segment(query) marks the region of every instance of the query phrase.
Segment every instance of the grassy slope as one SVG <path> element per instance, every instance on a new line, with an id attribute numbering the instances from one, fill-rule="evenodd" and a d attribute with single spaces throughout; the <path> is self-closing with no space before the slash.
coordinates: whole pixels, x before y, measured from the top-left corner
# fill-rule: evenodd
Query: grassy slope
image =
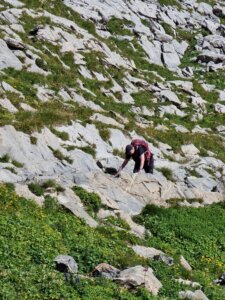
<path id="1" fill-rule="evenodd" d="M 223 203 L 218 205 L 216 204 L 202 208 L 187 208 L 177 207 L 166 209 L 153 206 L 147 206 L 137 220 L 148 229 L 153 234 L 147 243 L 168 253 L 178 261 L 181 254 L 189 261 L 194 270 L 190 273 L 186 272 L 176 265 L 170 270 L 164 266 L 158 262 L 151 264 L 156 268 L 156 273 L 165 285 L 160 294 L 164 296 L 175 296 L 176 287 L 173 283 L 173 277 L 177 278 L 181 277 L 187 279 L 199 282 L 209 299 L 218 300 L 222 300 L 225 296 L 225 292 L 224 288 L 214 286 L 212 282 L 225 271 L 225 238 L 224 234 L 225 218 L 225 205 Z M 168 275 L 172 279 L 168 283 Z"/>
<path id="2" fill-rule="evenodd" d="M 107 262 L 119 268 L 123 268 L 138 264 L 143 264 L 144 260 L 135 255 L 131 249 L 127 246 L 127 243 L 136 243 L 137 239 L 125 231 L 117 231 L 111 227 L 100 227 L 96 229 L 92 229 L 79 219 L 75 217 L 69 212 L 64 210 L 56 204 L 52 199 L 48 199 L 44 208 L 38 207 L 34 202 L 21 198 L 4 186 L 0 186 L 0 207 L 1 211 L 0 224 L 1 236 L 0 251 L 1 255 L 0 262 L 1 267 L 0 278 L 0 299 L 7 299 L 109 299 L 144 299 L 140 296 L 136 295 L 134 296 L 128 292 L 121 289 L 115 284 L 108 281 L 103 281 L 83 280 L 75 287 L 65 284 L 63 275 L 55 270 L 53 259 L 59 254 L 68 254 L 73 256 L 78 263 L 80 273 L 84 274 L 88 273 L 98 264 L 102 262 Z M 145 293 L 140 290 L 139 294 Z M 153 299 L 150 297 L 146 297 L 146 299 Z"/>
<path id="3" fill-rule="evenodd" d="M 107 262 L 121 269 L 130 266 L 139 264 L 151 266 L 163 285 L 159 295 L 156 299 L 165 299 L 175 300 L 179 291 L 184 289 L 173 280 L 180 277 L 194 280 L 200 282 L 210 299 L 221 300 L 225 295 L 223 289 L 212 285 L 212 280 L 217 278 L 225 269 L 225 240 L 223 232 L 225 224 L 225 213 L 223 205 L 215 205 L 200 209 L 181 208 L 165 209 L 148 206 L 137 220 L 143 224 L 152 232 L 153 236 L 142 241 L 129 234 L 126 230 L 118 231 L 109 225 L 91 229 L 82 221 L 60 207 L 51 199 L 46 200 L 45 207 L 40 208 L 33 202 L 16 196 L 14 192 L 7 187 L 0 185 L 0 207 L 1 211 L 0 224 L 1 235 L 0 258 L 1 271 L 0 276 L 0 298 L 5 299 L 117 299 L 131 300 L 146 299 L 154 299 L 150 294 L 141 289 L 133 294 L 121 288 L 114 283 L 104 280 L 80 280 L 79 284 L 74 287 L 64 282 L 63 274 L 55 271 L 53 259 L 59 254 L 65 254 L 72 255 L 78 263 L 81 274 L 88 274 L 98 263 Z M 175 266 L 169 267 L 160 262 L 147 261 L 135 255 L 127 244 L 141 244 L 161 249 L 175 258 Z M 180 254 L 184 255 L 195 269 L 189 275 L 180 265 L 178 259 Z"/>

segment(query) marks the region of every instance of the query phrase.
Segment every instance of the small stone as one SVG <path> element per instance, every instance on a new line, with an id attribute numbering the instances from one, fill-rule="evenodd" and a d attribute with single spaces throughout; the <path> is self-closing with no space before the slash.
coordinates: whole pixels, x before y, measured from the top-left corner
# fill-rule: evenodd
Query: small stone
<path id="1" fill-rule="evenodd" d="M 185 258 L 182 256 L 180 258 L 180 262 L 181 264 L 184 268 L 185 269 L 188 271 L 192 271 L 192 268 Z"/>

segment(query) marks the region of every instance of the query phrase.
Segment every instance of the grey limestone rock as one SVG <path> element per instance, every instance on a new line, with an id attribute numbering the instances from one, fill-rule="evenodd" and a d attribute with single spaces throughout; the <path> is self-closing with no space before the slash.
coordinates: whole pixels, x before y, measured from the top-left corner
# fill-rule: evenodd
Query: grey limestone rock
<path id="1" fill-rule="evenodd" d="M 198 5 L 197 10 L 199 13 L 206 15 L 211 15 L 213 13 L 213 9 L 212 6 L 204 2 L 200 2 Z"/>
<path id="2" fill-rule="evenodd" d="M 15 55 L 8 47 L 5 41 L 0 39 L 0 70 L 3 69 L 11 67 L 17 70 L 21 70 L 22 68 L 22 64 L 18 58 Z"/>
<path id="3" fill-rule="evenodd" d="M 73 274 L 78 272 L 78 266 L 76 262 L 73 257 L 66 255 L 61 255 L 63 254 L 59 255 L 54 259 L 54 262 L 56 262 L 58 268 L 60 269 L 60 265 L 62 265 L 62 269 L 63 269 L 63 265 L 67 271 L 68 272 Z"/>
<path id="4" fill-rule="evenodd" d="M 91 227 L 95 227 L 97 226 L 97 222 L 91 217 L 89 215 L 85 210 L 83 206 L 81 201 L 78 196 L 76 196 L 74 192 L 68 188 L 66 188 L 65 191 L 60 193 L 57 197 L 58 202 L 63 206 L 70 210 L 73 214 L 80 218 L 85 220 L 87 224 Z"/>
<path id="5" fill-rule="evenodd" d="M 114 279 L 118 277 L 120 273 L 120 270 L 106 263 L 102 263 L 98 265 L 97 265 L 91 273 L 92 276 L 95 277 L 101 277 L 109 279 Z"/>
<path id="6" fill-rule="evenodd" d="M 126 269 L 122 271 L 121 272 L 119 276 L 116 280 L 127 287 L 134 288 L 138 287 L 143 286 L 150 292 L 154 295 L 157 295 L 159 290 L 162 286 L 162 285 L 158 279 L 154 276 L 153 271 L 150 267 L 142 267 L 141 265 Z"/>
<path id="7" fill-rule="evenodd" d="M 167 90 L 162 90 L 159 95 L 160 99 L 166 101 L 168 101 L 176 105 L 180 106 L 181 104 L 181 102 L 178 97 L 173 91 Z"/>
<path id="8" fill-rule="evenodd" d="M 172 258 L 168 256 L 163 252 L 160 250 L 153 248 L 136 245 L 134 246 L 132 246 L 132 248 L 135 252 L 136 253 L 141 256 L 148 259 L 149 258 L 151 259 L 163 261 L 166 264 L 170 266 L 173 265 L 173 258 Z"/>
<path id="9" fill-rule="evenodd" d="M 0 99 L 0 106 L 1 106 L 6 109 L 10 112 L 12 113 L 16 113 L 18 110 L 11 102 L 11 101 L 5 98 L 6 99 Z"/>
<path id="10" fill-rule="evenodd" d="M 191 157 L 195 156 L 199 154 L 199 150 L 192 144 L 188 144 L 190 145 L 185 145 L 181 146 L 181 149 L 185 156 L 187 156 Z"/>
<path id="11" fill-rule="evenodd" d="M 186 259 L 182 256 L 180 258 L 180 263 L 183 267 L 185 269 L 190 272 L 191 270 L 192 272 L 192 268 Z"/>
<path id="12" fill-rule="evenodd" d="M 225 114 L 225 105 L 218 103 L 214 105 L 215 112 L 222 114 Z"/>
<path id="13" fill-rule="evenodd" d="M 191 291 L 183 291 L 179 292 L 179 298 L 182 299 L 200 300 L 209 300 L 209 299 L 201 290 L 197 290 L 193 292 Z"/>

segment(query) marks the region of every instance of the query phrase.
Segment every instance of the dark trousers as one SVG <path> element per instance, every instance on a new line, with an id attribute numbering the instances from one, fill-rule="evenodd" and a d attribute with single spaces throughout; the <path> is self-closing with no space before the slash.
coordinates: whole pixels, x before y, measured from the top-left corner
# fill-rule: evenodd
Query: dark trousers
<path id="1" fill-rule="evenodd" d="M 145 161 L 143 169 L 145 170 L 145 173 L 149 173 L 153 174 L 154 164 L 154 162 L 153 153 L 150 158 L 151 159 L 147 161 L 146 159 Z M 135 162 L 135 167 L 134 165 L 133 173 L 137 173 L 140 169 L 140 160 L 139 160 Z"/>

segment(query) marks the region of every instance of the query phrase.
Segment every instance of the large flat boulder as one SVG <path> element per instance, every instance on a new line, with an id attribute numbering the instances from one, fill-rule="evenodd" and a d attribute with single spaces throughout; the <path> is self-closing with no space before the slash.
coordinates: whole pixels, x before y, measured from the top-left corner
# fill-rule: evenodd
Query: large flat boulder
<path id="1" fill-rule="evenodd" d="M 153 271 L 150 267 L 136 266 L 135 267 L 129 268 L 122 271 L 121 272 L 119 276 L 116 280 L 122 284 L 129 288 L 134 288 L 138 287 L 143 286 L 150 292 L 154 295 L 157 295 L 159 290 L 162 286 L 162 285 L 158 279 L 157 279 L 153 273 Z"/>

